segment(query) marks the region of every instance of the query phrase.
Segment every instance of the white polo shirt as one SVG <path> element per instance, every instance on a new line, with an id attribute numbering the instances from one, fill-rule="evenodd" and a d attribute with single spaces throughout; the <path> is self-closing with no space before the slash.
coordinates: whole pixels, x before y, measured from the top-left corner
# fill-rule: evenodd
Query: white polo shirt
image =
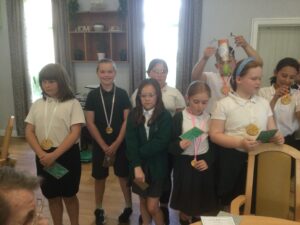
<path id="1" fill-rule="evenodd" d="M 227 135 L 239 137 L 242 139 L 248 137 L 253 137 L 254 139 L 258 136 L 249 136 L 246 131 L 246 127 L 250 124 L 255 124 L 259 128 L 259 132 L 267 129 L 268 118 L 273 115 L 269 104 L 267 100 L 262 97 L 254 95 L 251 99 L 244 99 L 238 96 L 233 92 L 226 97 L 220 100 L 216 103 L 216 107 L 212 114 L 211 119 L 224 120 L 225 122 L 224 133 Z M 237 150 L 244 151 L 243 149 L 239 149 Z"/>
<path id="2" fill-rule="evenodd" d="M 175 88 L 166 85 L 161 89 L 162 93 L 162 98 L 165 108 L 170 112 L 172 116 L 176 113 L 176 109 L 182 109 L 186 107 L 185 101 L 181 93 Z M 131 98 L 131 102 L 133 107 L 137 106 L 136 105 L 136 97 L 138 89 L 136 89 L 132 95 Z"/>
<path id="3" fill-rule="evenodd" d="M 62 143 L 66 136 L 70 133 L 70 129 L 71 125 L 78 124 L 85 124 L 85 119 L 83 111 L 81 106 L 77 99 L 73 99 L 63 102 L 59 102 L 55 99 L 51 98 L 47 98 L 47 117 L 45 123 L 45 113 L 46 101 L 42 99 L 39 99 L 35 102 L 33 104 L 25 120 L 26 123 L 32 124 L 35 128 L 35 133 L 39 142 L 46 138 L 45 129 L 45 125 L 49 131 L 48 137 L 53 143 L 53 147 L 58 147 Z M 51 129 L 48 129 L 51 120 L 52 120 Z"/>
<path id="4" fill-rule="evenodd" d="M 274 116 L 276 124 L 280 132 L 285 136 L 291 135 L 292 134 L 297 130 L 299 129 L 299 123 L 296 117 L 295 113 L 296 111 L 300 111 L 300 109 L 297 109 L 296 105 L 298 92 L 297 90 L 291 90 L 291 97 L 292 95 L 291 101 L 289 104 L 285 105 L 281 103 L 281 98 L 277 100 L 277 101 L 274 107 Z M 269 87 L 264 87 L 260 89 L 258 94 L 263 97 L 267 99 L 270 102 L 273 98 L 275 94 L 276 91 L 273 85 Z"/>
<path id="5" fill-rule="evenodd" d="M 208 133 L 210 117 L 206 112 L 203 112 L 202 115 L 198 116 L 194 116 L 194 121 L 193 121 L 192 116 L 190 113 L 188 113 L 186 109 L 182 112 L 183 116 L 182 129 L 182 134 L 193 128 L 194 126 L 193 122 L 195 121 L 195 126 L 205 132 L 200 136 L 201 141 L 197 142 L 194 141 L 192 145 L 191 145 L 185 150 L 180 154 L 184 155 L 188 155 L 193 156 L 195 153 L 195 147 L 199 147 L 196 150 L 196 154 L 199 155 L 204 154 L 208 151 L 209 147 L 208 140 Z"/>
<path id="6" fill-rule="evenodd" d="M 224 77 L 224 81 L 223 79 L 220 74 L 221 73 L 209 72 L 204 72 L 201 80 L 202 80 L 210 87 L 211 91 L 211 97 L 209 101 L 205 111 L 209 113 L 211 113 L 213 110 L 217 101 L 225 97 L 226 97 L 222 92 L 221 90 L 224 84 L 225 81 L 230 88 L 230 82 L 229 84 L 230 77 Z"/>

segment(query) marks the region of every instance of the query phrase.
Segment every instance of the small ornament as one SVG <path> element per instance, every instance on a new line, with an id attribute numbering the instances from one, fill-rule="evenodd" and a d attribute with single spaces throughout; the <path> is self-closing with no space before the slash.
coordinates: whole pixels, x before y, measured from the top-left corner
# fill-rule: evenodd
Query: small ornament
<path id="1" fill-rule="evenodd" d="M 113 133 L 113 128 L 111 127 L 106 127 L 106 133 L 109 134 Z"/>
<path id="2" fill-rule="evenodd" d="M 49 139 L 43 139 L 41 143 L 40 144 L 42 148 L 42 149 L 47 150 L 49 150 L 52 146 L 53 148 L 53 142 Z"/>
<path id="3" fill-rule="evenodd" d="M 248 135 L 253 136 L 254 136 L 258 135 L 259 131 L 259 129 L 256 125 L 251 123 L 252 124 L 250 124 L 246 127 L 246 131 Z"/>
<path id="4" fill-rule="evenodd" d="M 191 162 L 191 166 L 194 167 L 195 167 L 196 161 L 194 158 Z"/>
<path id="5" fill-rule="evenodd" d="M 289 94 L 287 94 L 281 97 L 281 102 L 283 105 L 287 105 L 290 104 L 291 100 L 291 95 Z"/>

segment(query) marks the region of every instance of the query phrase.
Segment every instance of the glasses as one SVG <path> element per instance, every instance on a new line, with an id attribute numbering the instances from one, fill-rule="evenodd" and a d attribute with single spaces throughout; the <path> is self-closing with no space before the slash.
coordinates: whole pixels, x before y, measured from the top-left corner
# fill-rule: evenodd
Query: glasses
<path id="1" fill-rule="evenodd" d="M 146 97 L 152 98 L 156 97 L 156 94 L 155 94 L 149 93 L 151 94 L 141 94 L 140 97 L 143 98 L 148 98 Z"/>
<path id="2" fill-rule="evenodd" d="M 159 74 L 163 75 L 167 74 L 167 71 L 165 70 L 156 70 L 154 69 L 150 71 L 156 74 L 161 75 Z"/>
<path id="3" fill-rule="evenodd" d="M 32 225 L 36 225 L 37 224 L 39 219 L 42 214 L 44 206 L 44 202 L 43 198 L 37 198 L 37 203 L 35 216 L 33 220 Z"/>

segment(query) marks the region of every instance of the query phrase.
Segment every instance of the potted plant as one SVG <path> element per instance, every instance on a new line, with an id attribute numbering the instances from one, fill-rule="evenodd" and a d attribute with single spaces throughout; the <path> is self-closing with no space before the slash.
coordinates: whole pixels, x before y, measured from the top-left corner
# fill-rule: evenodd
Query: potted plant
<path id="1" fill-rule="evenodd" d="M 78 0 L 68 0 L 68 8 L 69 18 L 72 23 L 73 21 L 74 26 L 76 22 L 76 20 L 75 22 L 76 18 L 76 14 L 79 10 L 79 5 Z"/>
<path id="2" fill-rule="evenodd" d="M 118 10 L 120 17 L 124 19 L 127 15 L 128 8 L 127 7 L 127 0 L 119 0 L 119 6 Z"/>

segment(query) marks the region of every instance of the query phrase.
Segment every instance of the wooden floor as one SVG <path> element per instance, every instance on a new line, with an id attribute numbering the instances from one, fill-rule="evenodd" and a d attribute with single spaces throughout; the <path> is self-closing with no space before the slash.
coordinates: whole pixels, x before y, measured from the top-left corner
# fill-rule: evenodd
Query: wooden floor
<path id="1" fill-rule="evenodd" d="M 81 178 L 80 189 L 78 194 L 80 205 L 80 225 L 94 225 L 94 217 L 93 213 L 95 208 L 94 197 L 94 181 L 91 175 L 91 163 L 87 163 L 82 165 L 82 173 Z M 106 214 L 106 225 L 114 225 L 118 224 L 118 216 L 122 211 L 124 207 L 124 199 L 121 191 L 119 186 L 118 179 L 113 175 L 113 171 L 110 171 L 110 175 L 107 180 L 103 206 L 105 210 Z M 10 157 L 17 159 L 16 168 L 22 170 L 28 171 L 35 175 L 36 173 L 34 157 L 34 153 L 26 142 L 24 138 L 13 138 L 10 145 Z M 138 223 L 139 208 L 138 197 L 133 193 L 133 213 L 130 220 L 130 225 L 137 225 Z M 179 225 L 178 220 L 177 212 L 170 209 L 171 225 Z M 43 214 L 47 217 L 51 219 L 46 199 Z M 64 225 L 70 225 L 66 213 L 64 213 Z M 39 189 L 37 192 L 37 196 L 41 198 L 42 195 Z"/>

